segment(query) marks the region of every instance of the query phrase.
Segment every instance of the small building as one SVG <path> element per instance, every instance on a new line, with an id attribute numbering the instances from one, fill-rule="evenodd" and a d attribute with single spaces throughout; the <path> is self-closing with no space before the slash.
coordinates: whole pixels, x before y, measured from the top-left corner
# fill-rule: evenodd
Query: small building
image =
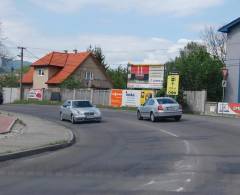
<path id="1" fill-rule="evenodd" d="M 103 66 L 96 59 L 91 52 L 79 52 L 71 53 L 51 52 L 38 60 L 31 65 L 29 71 L 23 75 L 22 83 L 25 88 L 41 89 L 58 88 L 66 80 L 71 77 L 73 77 L 81 82 L 82 86 L 86 88 L 109 89 L 113 87 L 112 81 L 108 76 Z"/>
<path id="2" fill-rule="evenodd" d="M 235 20 L 220 28 L 219 31 L 223 33 L 227 33 L 227 39 L 226 48 L 227 46 L 226 66 L 228 70 L 228 75 L 225 100 L 227 102 L 240 102 L 240 17 Z"/>

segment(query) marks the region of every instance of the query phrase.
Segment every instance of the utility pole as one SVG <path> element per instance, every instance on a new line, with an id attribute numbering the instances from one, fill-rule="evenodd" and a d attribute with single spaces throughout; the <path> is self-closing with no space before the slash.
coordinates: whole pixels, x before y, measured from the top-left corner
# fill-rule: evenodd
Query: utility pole
<path id="1" fill-rule="evenodd" d="M 23 53 L 24 49 L 27 49 L 24 47 L 18 47 L 19 50 L 20 48 L 20 56 L 21 60 L 20 75 L 20 100 L 23 100 L 23 88 L 22 84 L 23 72 Z"/>

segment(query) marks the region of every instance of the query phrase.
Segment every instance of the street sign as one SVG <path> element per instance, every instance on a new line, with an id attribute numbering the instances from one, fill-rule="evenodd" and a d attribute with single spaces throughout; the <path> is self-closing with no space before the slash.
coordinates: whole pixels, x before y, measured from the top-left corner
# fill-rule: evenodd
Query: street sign
<path id="1" fill-rule="evenodd" d="M 227 80 L 222 80 L 222 87 L 225 88 L 227 87 Z"/>
<path id="2" fill-rule="evenodd" d="M 167 85 L 167 95 L 178 95 L 179 91 L 179 75 L 177 74 L 173 74 L 175 75 L 170 75 L 168 76 Z"/>
<path id="3" fill-rule="evenodd" d="M 224 80 L 226 80 L 228 76 L 228 70 L 225 65 L 221 70 L 222 70 L 222 75 Z"/>

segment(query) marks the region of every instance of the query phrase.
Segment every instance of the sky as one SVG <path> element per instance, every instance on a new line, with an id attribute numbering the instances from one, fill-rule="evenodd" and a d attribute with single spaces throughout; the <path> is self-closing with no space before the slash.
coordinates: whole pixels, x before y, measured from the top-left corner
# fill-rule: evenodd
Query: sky
<path id="1" fill-rule="evenodd" d="M 0 11 L 1 33 L 2 41 L 7 47 L 12 56 L 16 57 L 19 52 L 16 46 L 23 46 L 28 49 L 24 52 L 24 58 L 30 61 L 34 61 L 51 51 L 60 51 L 67 50 L 71 53 L 73 49 L 78 49 L 78 51 L 85 51 L 91 45 L 101 47 L 106 57 L 106 61 L 113 67 L 124 65 L 129 62 L 136 63 L 148 63 L 161 64 L 173 59 L 178 55 L 180 49 L 184 47 L 188 42 L 193 41 L 201 42 L 201 33 L 207 25 L 217 28 L 239 17 L 240 4 L 239 0 L 123 0 L 119 1 L 111 0 L 10 0 L 1 0 L 0 5 Z"/>

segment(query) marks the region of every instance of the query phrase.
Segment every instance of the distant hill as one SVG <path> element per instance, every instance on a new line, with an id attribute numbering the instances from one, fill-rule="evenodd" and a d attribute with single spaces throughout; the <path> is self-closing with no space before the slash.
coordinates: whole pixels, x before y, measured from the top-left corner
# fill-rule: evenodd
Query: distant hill
<path id="1" fill-rule="evenodd" d="M 7 72 L 11 71 L 11 67 L 12 68 L 15 70 L 20 68 L 21 62 L 20 60 L 14 60 L 3 58 L 0 61 L 0 73 L 3 72 Z M 28 66 L 32 64 L 32 62 L 26 61 L 24 61 L 23 64 L 24 66 Z"/>

